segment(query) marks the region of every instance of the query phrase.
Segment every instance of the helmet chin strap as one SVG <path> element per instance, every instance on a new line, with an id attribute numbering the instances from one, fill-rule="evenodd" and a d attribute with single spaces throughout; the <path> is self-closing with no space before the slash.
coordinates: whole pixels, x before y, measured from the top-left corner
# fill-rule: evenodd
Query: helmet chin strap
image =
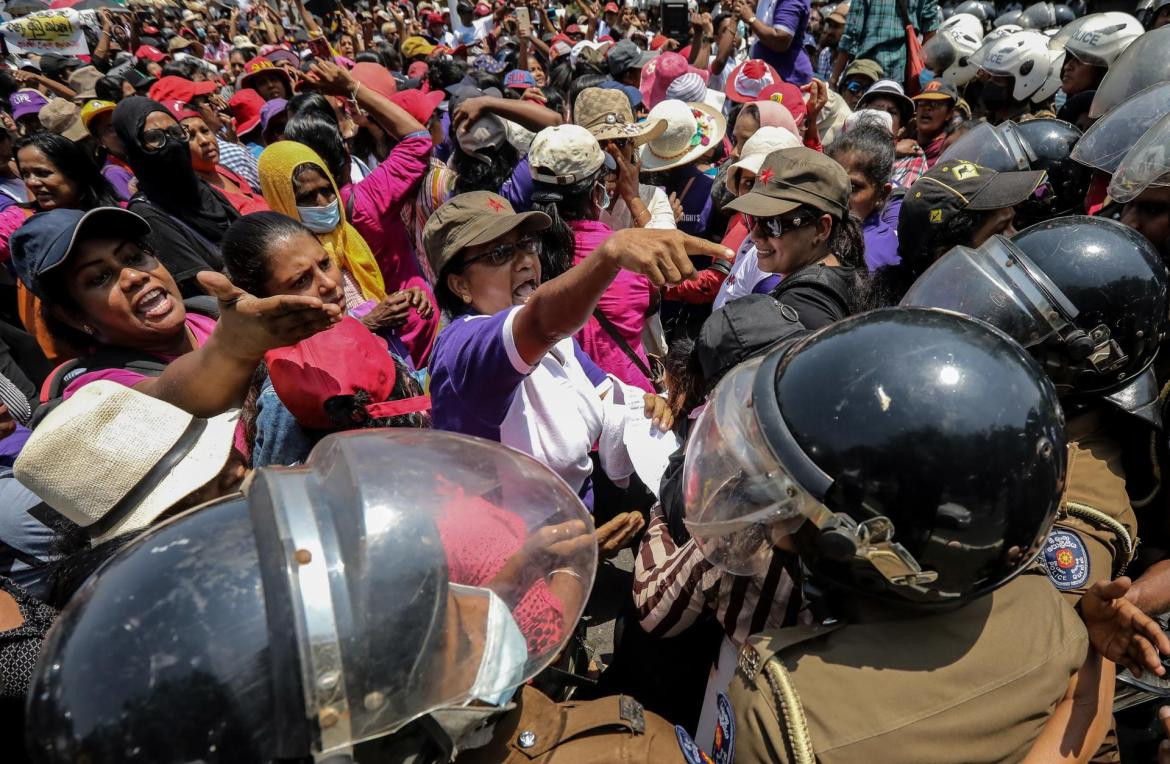
<path id="1" fill-rule="evenodd" d="M 938 577 L 937 572 L 923 570 L 920 565 L 902 545 L 893 541 L 894 525 L 887 517 L 879 516 L 858 523 L 846 514 L 836 513 L 829 524 L 821 529 L 818 539 L 818 547 L 826 557 L 843 562 L 863 560 L 869 564 L 892 586 L 915 588 L 936 581 Z"/>

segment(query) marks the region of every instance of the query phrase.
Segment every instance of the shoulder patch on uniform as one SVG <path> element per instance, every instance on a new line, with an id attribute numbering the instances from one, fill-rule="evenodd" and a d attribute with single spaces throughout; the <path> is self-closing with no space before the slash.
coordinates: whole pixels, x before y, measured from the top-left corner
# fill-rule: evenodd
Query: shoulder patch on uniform
<path id="1" fill-rule="evenodd" d="M 1050 533 L 1043 549 L 1043 560 L 1049 577 L 1058 589 L 1063 590 L 1075 589 L 1083 586 L 1089 577 L 1090 569 L 1089 555 L 1080 537 L 1075 533 L 1059 528 L 1054 528 Z"/>
<path id="2" fill-rule="evenodd" d="M 716 700 L 717 712 L 717 722 L 713 744 L 712 755 L 715 764 L 732 764 L 734 757 L 734 748 L 736 731 L 734 714 L 728 697 L 725 693 L 719 692 Z"/>
<path id="3" fill-rule="evenodd" d="M 687 764 L 714 764 L 714 760 L 707 754 L 701 750 L 687 731 L 681 725 L 675 725 L 676 736 L 680 749 Z"/>

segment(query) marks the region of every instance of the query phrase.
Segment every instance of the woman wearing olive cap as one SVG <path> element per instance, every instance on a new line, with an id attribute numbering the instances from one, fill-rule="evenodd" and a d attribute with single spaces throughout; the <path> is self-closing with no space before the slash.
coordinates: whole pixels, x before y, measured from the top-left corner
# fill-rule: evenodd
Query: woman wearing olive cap
<path id="1" fill-rule="evenodd" d="M 424 233 L 428 257 L 438 278 L 435 290 L 438 303 L 453 318 L 437 339 L 431 365 L 432 426 L 492 439 L 531 454 L 550 466 L 591 504 L 589 453 L 596 441 L 602 466 L 614 479 L 631 475 L 620 432 L 628 388 L 612 381 L 583 353 L 572 337 L 589 319 L 607 287 L 622 269 L 648 277 L 655 286 L 678 282 L 694 274 L 688 254 L 731 257 L 722 246 L 674 231 L 633 229 L 616 232 L 565 274 L 541 284 L 540 240 L 534 235 L 552 223 L 544 212 L 515 213 L 506 198 L 484 191 L 459 195 L 440 207 L 429 220 Z M 666 430 L 672 425 L 663 398 L 647 394 L 644 412 Z M 626 536 L 641 527 L 641 514 L 633 513 L 627 520 Z"/>
<path id="2" fill-rule="evenodd" d="M 794 309 L 802 324 L 809 329 L 818 329 L 863 309 L 868 294 L 868 280 L 864 260 L 864 240 L 858 219 L 849 213 L 850 181 L 844 169 L 834 160 L 805 146 L 774 151 L 765 158 L 751 191 L 728 204 L 727 209 L 744 213 L 761 271 L 783 275 L 783 280 L 771 293 L 779 302 Z"/>

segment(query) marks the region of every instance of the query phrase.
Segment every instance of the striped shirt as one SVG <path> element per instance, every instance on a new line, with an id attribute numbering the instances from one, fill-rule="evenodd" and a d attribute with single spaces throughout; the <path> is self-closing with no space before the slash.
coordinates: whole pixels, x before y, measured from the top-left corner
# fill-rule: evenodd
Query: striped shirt
<path id="1" fill-rule="evenodd" d="M 219 163 L 246 180 L 255 193 L 261 193 L 258 171 L 257 159 L 246 147 L 217 137 L 220 160 Z"/>
<path id="2" fill-rule="evenodd" d="M 679 547 L 671 537 L 660 507 L 655 507 L 636 558 L 633 592 L 640 623 L 648 634 L 658 637 L 674 637 L 706 614 L 714 614 L 729 638 L 738 648 L 751 635 L 761 631 L 811 622 L 811 614 L 805 608 L 798 586 L 801 576 L 797 557 L 783 552 L 775 552 L 765 574 L 756 577 L 736 576 L 722 571 L 705 560 L 693 538 Z"/>

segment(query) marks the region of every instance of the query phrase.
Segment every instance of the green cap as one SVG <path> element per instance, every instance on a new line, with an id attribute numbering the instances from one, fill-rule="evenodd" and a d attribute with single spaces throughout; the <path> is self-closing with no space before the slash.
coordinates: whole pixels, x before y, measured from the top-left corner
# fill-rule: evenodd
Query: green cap
<path id="1" fill-rule="evenodd" d="M 490 242 L 518 228 L 528 231 L 544 230 L 551 225 L 551 220 L 545 213 L 536 211 L 517 214 L 507 199 L 497 194 L 485 191 L 473 191 L 455 196 L 436 210 L 427 221 L 424 230 L 424 244 L 429 263 L 437 276 L 464 248 Z"/>
<path id="2" fill-rule="evenodd" d="M 840 164 L 823 153 L 801 146 L 774 151 L 765 158 L 750 192 L 728 204 L 726 208 L 755 216 L 768 217 L 785 214 L 802 206 L 807 206 L 842 220 L 848 215 L 851 184 L 847 174 Z"/>
<path id="3" fill-rule="evenodd" d="M 884 77 L 884 72 L 881 66 L 875 61 L 871 59 L 854 59 L 845 71 L 842 81 L 844 81 L 855 75 L 867 76 L 872 82 L 876 82 Z"/>

